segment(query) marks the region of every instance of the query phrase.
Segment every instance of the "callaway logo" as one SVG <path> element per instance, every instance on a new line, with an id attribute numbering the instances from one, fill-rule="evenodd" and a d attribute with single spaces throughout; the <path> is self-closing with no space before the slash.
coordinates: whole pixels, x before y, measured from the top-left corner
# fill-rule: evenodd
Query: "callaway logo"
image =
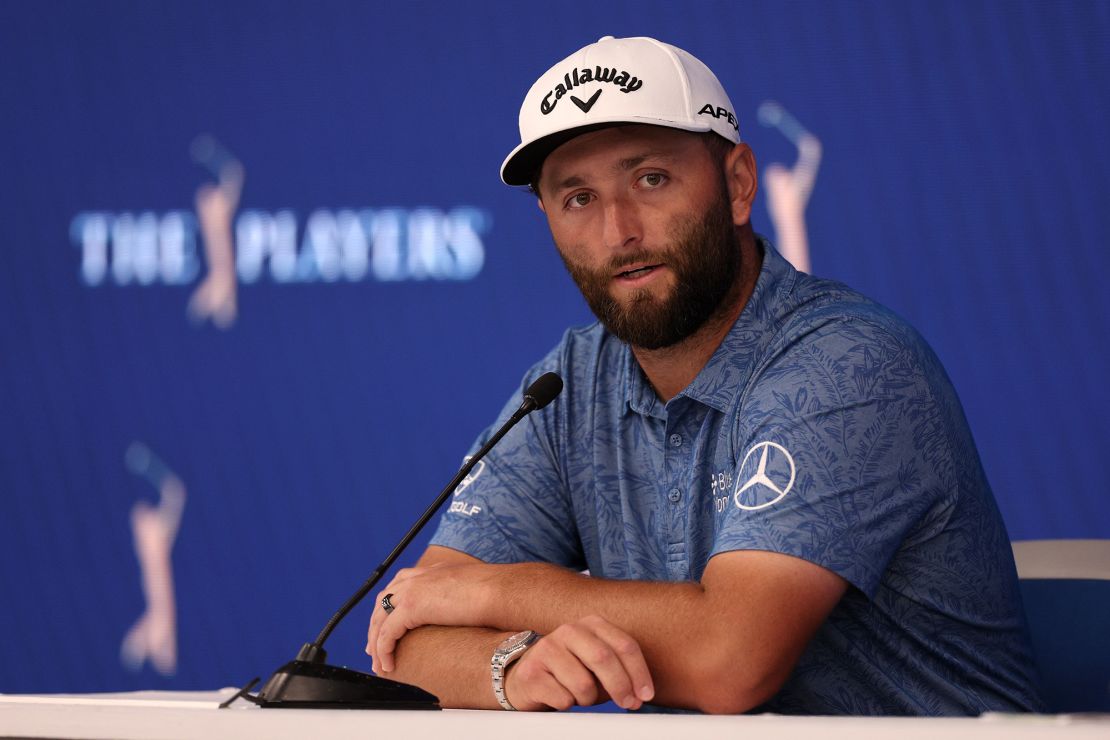
<path id="1" fill-rule="evenodd" d="M 474 468 L 468 473 L 458 485 L 454 492 L 454 496 L 458 496 L 466 490 L 481 475 L 485 468 L 486 464 L 484 460 L 478 462 Z M 471 455 L 464 458 L 464 465 L 471 459 Z"/>
<path id="2" fill-rule="evenodd" d="M 768 441 L 764 441 L 756 444 L 749 450 L 740 466 L 736 489 L 733 497 L 735 505 L 741 509 L 753 511 L 769 507 L 779 501 L 788 494 L 794 485 L 796 472 L 794 460 L 789 452 L 781 445 Z"/>
<path id="3" fill-rule="evenodd" d="M 571 101 L 585 113 L 588 113 L 596 101 L 602 93 L 602 89 L 597 89 L 587 102 L 582 102 L 579 98 L 573 95 L 570 96 Z"/>
<path id="4" fill-rule="evenodd" d="M 618 86 L 623 93 L 629 93 L 641 89 L 643 81 L 623 70 L 619 71 L 614 68 L 596 66 L 580 70 L 576 68 L 564 75 L 563 82 L 558 84 L 542 99 L 540 107 L 542 115 L 546 115 L 552 112 L 560 99 L 579 86 L 592 82 L 605 82 Z M 584 113 L 588 113 L 600 96 L 602 89 L 598 89 L 588 100 L 584 101 L 572 94 L 571 99 Z"/>
<path id="5" fill-rule="evenodd" d="M 724 108 L 719 106 L 715 108 L 711 104 L 707 103 L 698 111 L 698 115 L 710 115 L 718 119 L 724 117 L 734 129 L 738 130 L 738 123 L 736 118 L 732 112 Z"/>

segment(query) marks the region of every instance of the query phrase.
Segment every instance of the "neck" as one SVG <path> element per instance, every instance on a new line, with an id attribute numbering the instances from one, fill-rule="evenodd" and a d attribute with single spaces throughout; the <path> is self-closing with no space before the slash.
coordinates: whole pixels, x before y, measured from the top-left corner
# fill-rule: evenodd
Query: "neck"
<path id="1" fill-rule="evenodd" d="M 688 386 L 707 363 L 737 320 L 752 295 L 761 268 L 762 260 L 752 231 L 749 227 L 742 230 L 740 237 L 742 255 L 740 272 L 737 280 L 717 311 L 693 334 L 674 345 L 653 350 L 632 346 L 632 352 L 656 393 L 665 403 Z"/>

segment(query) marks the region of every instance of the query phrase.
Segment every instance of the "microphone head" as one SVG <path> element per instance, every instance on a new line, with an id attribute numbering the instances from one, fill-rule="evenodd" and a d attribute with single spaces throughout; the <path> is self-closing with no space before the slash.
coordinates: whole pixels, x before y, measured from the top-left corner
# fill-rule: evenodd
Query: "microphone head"
<path id="1" fill-rule="evenodd" d="M 541 409 L 547 405 L 559 395 L 563 388 L 563 381 L 559 375 L 553 372 L 547 372 L 531 384 L 524 393 L 524 399 L 526 404 L 531 401 L 532 410 Z"/>

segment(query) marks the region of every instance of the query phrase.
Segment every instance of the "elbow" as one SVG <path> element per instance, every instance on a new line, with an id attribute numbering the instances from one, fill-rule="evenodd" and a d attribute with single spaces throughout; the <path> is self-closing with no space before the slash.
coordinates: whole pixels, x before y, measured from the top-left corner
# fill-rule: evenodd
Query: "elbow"
<path id="1" fill-rule="evenodd" d="M 699 682 L 701 689 L 698 693 L 696 707 L 699 711 L 709 714 L 739 714 L 750 710 L 766 702 L 776 694 L 789 676 L 790 669 L 753 661 L 751 656 L 733 656 L 724 651 L 727 656 L 715 656 L 711 664 Z"/>

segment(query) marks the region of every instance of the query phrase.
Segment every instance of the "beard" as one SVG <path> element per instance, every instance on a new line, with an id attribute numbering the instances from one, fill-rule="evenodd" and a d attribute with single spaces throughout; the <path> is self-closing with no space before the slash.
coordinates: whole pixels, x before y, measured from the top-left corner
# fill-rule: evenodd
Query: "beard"
<path id="1" fill-rule="evenodd" d="M 604 268 L 594 269 L 570 261 L 563 250 L 559 249 L 563 261 L 595 316 L 617 338 L 635 347 L 651 350 L 669 347 L 691 336 L 719 311 L 737 280 L 741 265 L 741 245 L 732 221 L 730 207 L 722 189 L 717 199 L 701 216 L 684 220 L 667 234 L 671 245 L 661 252 L 642 249 L 613 258 Z M 634 263 L 667 264 L 675 278 L 675 285 L 669 295 L 659 298 L 646 289 L 636 289 L 623 304 L 612 297 L 608 289 L 613 276 Z"/>

